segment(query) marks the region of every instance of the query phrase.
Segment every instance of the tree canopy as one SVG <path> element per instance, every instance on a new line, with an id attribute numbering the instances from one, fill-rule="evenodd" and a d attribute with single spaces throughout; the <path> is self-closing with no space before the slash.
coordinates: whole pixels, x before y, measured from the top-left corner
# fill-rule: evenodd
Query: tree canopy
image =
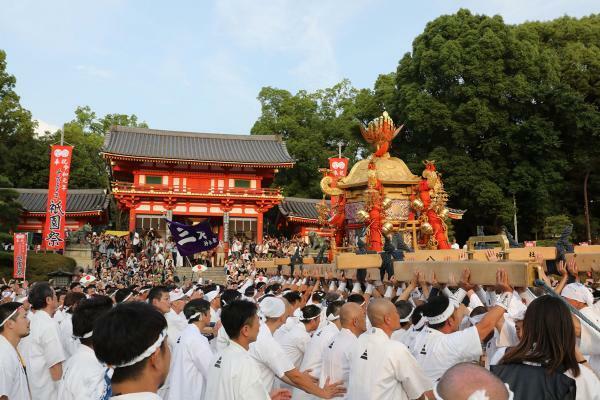
<path id="1" fill-rule="evenodd" d="M 317 168 L 327 166 L 327 157 L 335 155 L 337 141 L 344 143 L 344 153 L 353 162 L 367 154 L 358 130 L 358 121 L 365 123 L 386 109 L 398 124 L 406 125 L 393 144 L 391 152 L 405 161 L 415 174 L 422 170 L 422 160 L 433 159 L 443 175 L 451 206 L 468 210 L 463 221 L 454 225 L 461 238 L 474 234 L 476 225 L 484 225 L 491 234 L 499 231 L 502 225 L 512 226 L 515 201 L 517 205 L 521 238 L 533 239 L 544 231 L 544 222 L 548 216 L 567 214 L 575 224 L 577 237 L 583 240 L 583 184 L 586 174 L 590 180 L 588 196 L 591 201 L 592 224 L 598 237 L 599 211 L 593 202 L 600 190 L 600 178 L 590 178 L 600 162 L 600 99 L 600 16 L 594 15 L 579 19 L 565 17 L 553 21 L 507 25 L 500 16 L 488 17 L 461 10 L 455 14 L 442 16 L 427 24 L 425 31 L 414 40 L 412 51 L 401 58 L 396 71 L 378 77 L 372 89 L 356 89 L 346 80 L 330 88 L 310 93 L 302 90 L 295 94 L 276 88 L 263 88 L 258 97 L 263 111 L 252 130 L 253 134 L 281 133 L 298 164 L 294 170 L 281 174 L 278 181 L 286 190 L 286 195 L 320 197 Z"/>

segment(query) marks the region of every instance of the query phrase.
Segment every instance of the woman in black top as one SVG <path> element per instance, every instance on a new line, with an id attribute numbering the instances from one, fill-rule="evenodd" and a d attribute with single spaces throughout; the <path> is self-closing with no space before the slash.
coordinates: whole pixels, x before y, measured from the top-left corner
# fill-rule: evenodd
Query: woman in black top
<path id="1" fill-rule="evenodd" d="M 523 323 L 523 335 L 518 345 L 507 350 L 499 365 L 490 367 L 492 372 L 509 385 L 514 394 L 514 399 L 595 399 L 600 388 L 600 382 L 589 367 L 576 346 L 576 336 L 572 316 L 569 309 L 561 299 L 550 296 L 541 296 L 532 302 L 527 309 Z"/>

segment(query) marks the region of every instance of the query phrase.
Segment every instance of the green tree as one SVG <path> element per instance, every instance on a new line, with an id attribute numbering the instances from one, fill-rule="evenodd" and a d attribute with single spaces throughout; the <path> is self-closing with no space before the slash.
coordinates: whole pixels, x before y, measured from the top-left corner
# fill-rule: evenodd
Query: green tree
<path id="1" fill-rule="evenodd" d="M 545 219 L 544 228 L 544 234 L 546 238 L 555 238 L 559 237 L 562 232 L 567 226 L 571 225 L 571 221 L 568 215 L 561 214 L 563 215 L 550 216 Z"/>
<path id="2" fill-rule="evenodd" d="M 562 133 L 562 151 L 570 166 L 565 176 L 566 188 L 560 199 L 565 211 L 574 217 L 577 240 L 590 240 L 594 237 L 598 237 L 598 225 L 593 222 L 600 217 L 598 210 L 593 208 L 593 200 L 597 196 L 599 179 L 595 173 L 600 167 L 600 70 L 600 14 L 578 19 L 566 17 L 543 23 L 528 23 L 516 27 L 517 34 L 523 39 L 534 43 L 557 56 L 560 83 L 550 91 L 547 101 L 552 122 Z"/>
<path id="3" fill-rule="evenodd" d="M 311 93 L 303 91 L 293 94 L 285 90 L 268 87 L 263 88 L 258 95 L 262 110 L 261 115 L 251 130 L 251 134 L 279 134 L 286 142 L 288 150 L 297 163 L 293 169 L 280 171 L 274 184 L 283 187 L 286 196 L 294 196 L 318 198 L 322 196 L 318 183 L 322 176 L 317 169 L 328 167 L 328 158 L 338 154 L 338 144 L 342 144 L 344 156 L 348 157 L 352 163 L 363 157 L 366 149 L 358 127 L 359 122 L 366 122 L 381 114 L 383 107 L 377 103 L 374 92 L 369 89 L 357 89 L 352 87 L 350 81 L 344 80 L 334 86 Z"/>
<path id="4" fill-rule="evenodd" d="M 6 72 L 6 53 L 0 49 L 0 174 L 10 178 L 11 187 L 36 187 L 37 182 L 44 174 L 39 172 L 42 167 L 43 156 L 41 152 L 43 147 L 36 138 L 34 131 L 37 125 L 32 119 L 30 112 L 21 106 L 19 97 L 15 91 L 16 78 Z"/>
<path id="5" fill-rule="evenodd" d="M 18 198 L 18 193 L 10 188 L 12 184 L 9 179 L 2 175 L 0 175 L 0 232 L 7 232 L 14 231 L 18 225 L 20 209 L 21 207 L 17 200 Z"/>
<path id="6" fill-rule="evenodd" d="M 594 22 L 574 20 L 507 26 L 499 16 L 490 17 L 472 14 L 467 10 L 460 10 L 457 14 L 442 16 L 427 24 L 425 31 L 414 40 L 412 51 L 401 59 L 396 72 L 396 105 L 389 108 L 395 119 L 406 123 L 406 132 L 398 137 L 394 149 L 414 171 L 422 169 L 420 162 L 424 159 L 435 159 L 444 176 L 452 207 L 469 209 L 462 224 L 456 224 L 457 234 L 463 237 L 473 233 L 476 225 L 486 225 L 488 232 L 497 231 L 502 224 L 512 226 L 513 194 L 516 198 L 522 236 L 528 237 L 542 231 L 545 218 L 572 209 L 565 196 L 572 200 L 573 186 L 565 177 L 576 170 L 579 177 L 573 179 L 580 189 L 585 170 L 574 165 L 592 165 L 599 160 L 596 150 L 586 149 L 586 140 L 577 140 L 587 136 L 587 146 L 595 142 L 598 134 L 596 93 L 599 76 L 597 69 L 598 17 L 590 17 Z M 577 73 L 571 72 L 574 64 L 580 66 Z M 563 79 L 567 71 L 575 77 Z M 565 21 L 579 26 L 571 28 Z M 573 43 L 574 38 L 585 45 Z"/>

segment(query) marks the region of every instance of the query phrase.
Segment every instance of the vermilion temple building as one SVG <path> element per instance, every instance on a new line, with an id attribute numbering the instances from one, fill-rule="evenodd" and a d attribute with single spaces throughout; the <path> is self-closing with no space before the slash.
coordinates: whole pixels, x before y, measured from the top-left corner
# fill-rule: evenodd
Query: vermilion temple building
<path id="1" fill-rule="evenodd" d="M 66 229 L 73 231 L 79 230 L 87 223 L 94 226 L 107 224 L 109 219 L 108 212 L 110 197 L 106 190 L 102 189 L 69 189 L 67 193 L 66 216 Z M 22 232 L 30 232 L 42 234 L 46 213 L 48 189 L 30 189 L 18 188 L 14 190 L 19 193 L 18 201 L 21 205 L 21 211 L 19 223 L 17 227 L 17 231 Z"/>
<path id="2" fill-rule="evenodd" d="M 274 217 L 276 227 L 279 232 L 284 232 L 291 236 L 298 235 L 303 237 L 308 235 L 312 231 L 321 231 L 317 206 L 324 200 L 292 197 L 286 197 L 278 206 L 275 213 L 271 212 Z M 327 206 L 331 205 L 328 199 L 326 202 Z"/>
<path id="3" fill-rule="evenodd" d="M 275 176 L 280 168 L 293 168 L 294 162 L 280 137 L 272 135 L 236 135 L 183 132 L 115 126 L 106 135 L 102 153 L 108 164 L 113 195 L 119 206 L 129 212 L 129 231 L 153 228 L 163 232 L 165 228 L 165 217 L 178 221 L 194 223 L 208 218 L 214 230 L 218 232 L 220 238 L 236 235 L 261 242 L 262 238 L 264 213 L 281 202 L 283 198 L 280 189 L 271 187 Z"/>

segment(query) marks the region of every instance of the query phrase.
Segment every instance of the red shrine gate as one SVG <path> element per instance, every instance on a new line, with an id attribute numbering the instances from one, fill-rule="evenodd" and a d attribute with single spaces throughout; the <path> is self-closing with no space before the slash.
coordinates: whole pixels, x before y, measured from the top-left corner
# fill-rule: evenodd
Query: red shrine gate
<path id="1" fill-rule="evenodd" d="M 247 238 L 262 241 L 264 212 L 281 202 L 283 197 L 279 189 L 270 187 L 279 168 L 289 168 L 295 165 L 280 137 L 271 135 L 232 135 L 178 132 L 116 126 L 107 133 L 102 153 L 110 168 L 112 192 L 120 207 L 129 211 L 129 231 L 153 228 L 164 232 L 164 217 L 195 223 L 208 217 L 214 229 L 218 229 L 219 238 L 243 235 Z"/>

